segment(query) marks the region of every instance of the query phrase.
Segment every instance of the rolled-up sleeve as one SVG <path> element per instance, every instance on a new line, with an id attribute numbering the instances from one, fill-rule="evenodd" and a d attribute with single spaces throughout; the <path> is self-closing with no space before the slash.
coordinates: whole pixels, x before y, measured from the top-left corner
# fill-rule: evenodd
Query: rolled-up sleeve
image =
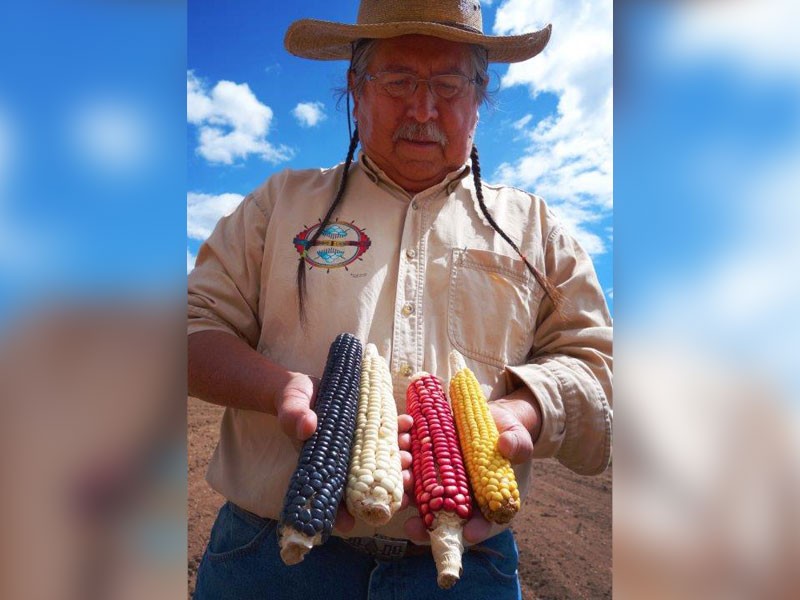
<path id="1" fill-rule="evenodd" d="M 608 466 L 611 454 L 612 404 L 612 332 L 610 315 L 591 260 L 576 241 L 556 225 L 548 237 L 545 246 L 545 274 L 564 298 L 560 313 L 545 296 L 538 315 L 533 347 L 526 365 L 506 367 L 510 385 L 515 388 L 525 385 L 530 389 L 541 407 L 542 423 L 540 435 L 534 446 L 534 458 L 555 457 L 568 468 L 579 474 L 589 475 L 601 473 Z"/>
<path id="2" fill-rule="evenodd" d="M 255 195 L 251 194 L 246 197 L 233 213 L 221 219 L 210 236 L 199 249 L 195 268 L 188 276 L 188 334 L 204 330 L 219 330 L 229 332 L 243 339 L 252 347 L 257 347 L 261 329 L 258 310 L 265 235 L 268 222 L 268 214 Z"/>

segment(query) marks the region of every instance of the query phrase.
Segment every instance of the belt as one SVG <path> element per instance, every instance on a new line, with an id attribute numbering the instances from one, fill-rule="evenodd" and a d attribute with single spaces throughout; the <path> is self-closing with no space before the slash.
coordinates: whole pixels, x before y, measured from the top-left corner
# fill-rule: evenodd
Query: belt
<path id="1" fill-rule="evenodd" d="M 396 560 L 412 556 L 430 555 L 431 551 L 429 545 L 417 545 L 405 539 L 395 538 L 378 534 L 372 537 L 338 538 L 353 548 L 361 552 L 382 560 Z M 247 520 L 260 527 L 273 523 L 278 524 L 275 520 L 262 517 L 244 509 L 232 502 L 228 501 L 231 510 Z"/>
<path id="2" fill-rule="evenodd" d="M 340 538 L 346 543 L 357 550 L 361 552 L 382 560 L 398 560 L 406 557 L 415 556 L 430 555 L 431 551 L 430 546 L 414 544 L 408 540 L 389 537 L 381 535 L 375 535 L 374 537 Z"/>

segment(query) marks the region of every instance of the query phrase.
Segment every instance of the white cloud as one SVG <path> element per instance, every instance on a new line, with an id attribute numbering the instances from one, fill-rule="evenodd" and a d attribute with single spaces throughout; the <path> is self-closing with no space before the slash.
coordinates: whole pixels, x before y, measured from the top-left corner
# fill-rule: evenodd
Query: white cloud
<path id="1" fill-rule="evenodd" d="M 671 59 L 694 60 L 711 55 L 735 59 L 740 66 L 748 67 L 752 72 L 762 76 L 767 72 L 779 72 L 800 74 L 800 38 L 797 34 L 797 24 L 800 20 L 800 4 L 793 0 L 734 0 L 722 3 L 712 2 L 681 3 L 669 12 L 670 19 L 669 26 L 664 28 L 663 49 Z"/>
<path id="2" fill-rule="evenodd" d="M 80 159 L 97 172 L 118 175 L 139 172 L 153 154 L 154 140 L 152 120 L 142 107 L 127 99 L 99 96 L 85 99 L 71 111 L 68 124 L 71 140 Z"/>
<path id="3" fill-rule="evenodd" d="M 553 34 L 546 50 L 531 60 L 511 65 L 501 82 L 501 86 L 527 85 L 533 95 L 548 91 L 558 97 L 557 113 L 537 123 L 524 117 L 515 123 L 515 127 L 524 131 L 529 143 L 524 155 L 514 162 L 501 164 L 496 175 L 498 179 L 530 189 L 545 198 L 590 253 L 597 254 L 607 251 L 607 240 L 587 230 L 587 226 L 609 216 L 613 205 L 612 182 L 612 120 L 613 106 L 612 83 L 612 4 L 596 0 L 573 0 L 557 2 L 553 0 L 507 0 L 498 9 L 493 33 L 507 35 L 532 31 L 552 22 Z"/>
<path id="4" fill-rule="evenodd" d="M 188 192 L 187 197 L 187 234 L 189 238 L 203 241 L 210 235 L 219 219 L 224 216 L 229 215 L 241 202 L 244 196 L 233 193 L 227 193 L 219 195 L 212 195 Z"/>
<path id="5" fill-rule="evenodd" d="M 324 104 L 320 102 L 304 102 L 298 104 L 291 112 L 302 127 L 313 127 L 327 118 L 324 112 Z"/>
<path id="6" fill-rule="evenodd" d="M 592 255 L 603 254 L 607 249 L 604 239 L 597 234 L 589 230 L 587 226 L 598 223 L 603 217 L 598 211 L 586 206 L 581 206 L 579 202 L 563 202 L 554 206 L 553 210 L 557 212 L 557 216 L 566 229 L 571 232 L 586 252 Z"/>
<path id="7" fill-rule="evenodd" d="M 228 164 L 254 154 L 271 163 L 277 163 L 290 159 L 294 152 L 286 145 L 275 145 L 267 140 L 273 116 L 273 110 L 259 101 L 246 83 L 239 84 L 228 81 L 220 81 L 209 91 L 205 85 L 191 70 L 187 72 L 187 121 L 199 127 L 199 145 L 196 152 L 210 162 Z"/>
<path id="8" fill-rule="evenodd" d="M 679 272 L 664 276 L 651 287 L 648 297 L 640 305 L 648 328 L 684 336 L 714 351 L 736 356 L 747 363 L 747 369 L 770 374 L 790 390 L 796 390 L 800 384 L 800 373 L 797 369 L 797 341 L 800 331 L 795 314 L 800 301 L 800 280 L 797 276 L 796 257 L 800 255 L 800 237 L 797 233 L 797 224 L 800 220 L 800 180 L 796 177 L 800 166 L 800 144 L 795 141 L 786 156 L 768 165 L 755 165 L 747 174 L 748 181 L 742 181 L 739 174 L 730 173 L 741 185 L 740 193 L 726 195 L 727 208 L 732 222 L 720 225 L 719 241 Z"/>
<path id="9" fill-rule="evenodd" d="M 525 128 L 531 120 L 533 118 L 531 114 L 528 114 L 513 123 L 514 129 L 521 130 Z"/>
<path id="10" fill-rule="evenodd" d="M 187 274 L 191 272 L 193 270 L 196 260 L 196 256 L 191 253 L 187 246 Z"/>

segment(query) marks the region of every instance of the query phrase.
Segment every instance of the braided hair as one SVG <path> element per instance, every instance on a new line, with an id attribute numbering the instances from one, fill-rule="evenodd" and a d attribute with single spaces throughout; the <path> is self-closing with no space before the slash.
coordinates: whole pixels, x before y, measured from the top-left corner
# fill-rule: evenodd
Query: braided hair
<path id="1" fill-rule="evenodd" d="M 544 290 L 549 299 L 553 302 L 557 312 L 560 314 L 562 305 L 564 300 L 563 296 L 543 274 L 538 271 L 521 251 L 518 246 L 497 223 L 489 212 L 484 200 L 482 190 L 479 158 L 477 148 L 473 145 L 470 155 L 474 182 L 476 194 L 480 208 L 484 216 L 494 230 L 510 245 L 523 261 L 529 271 Z"/>
<path id="2" fill-rule="evenodd" d="M 315 245 L 321 235 L 329 223 L 335 210 L 343 198 L 347 183 L 349 171 L 359 139 L 357 124 L 350 139 L 349 148 L 336 195 L 327 212 L 316 231 L 306 244 L 298 262 L 296 279 L 297 283 L 300 324 L 305 325 L 306 321 L 305 301 L 306 289 L 306 271 L 305 266 L 306 256 L 311 248 Z"/>

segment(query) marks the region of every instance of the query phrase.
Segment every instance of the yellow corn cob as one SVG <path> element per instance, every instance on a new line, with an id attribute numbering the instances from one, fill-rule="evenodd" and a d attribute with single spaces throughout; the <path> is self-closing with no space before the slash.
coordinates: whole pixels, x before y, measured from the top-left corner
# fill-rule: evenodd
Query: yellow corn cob
<path id="1" fill-rule="evenodd" d="M 403 489 L 398 433 L 397 411 L 393 393 L 391 375 L 387 363 L 379 354 L 374 344 L 368 344 L 365 349 L 362 365 L 359 400 L 354 441 L 351 458 L 346 495 L 347 507 L 351 514 L 374 526 L 385 525 L 398 510 L 402 501 Z"/>
<path id="2" fill-rule="evenodd" d="M 466 366 L 462 355 L 454 349 L 450 355 L 451 378 L 449 389 L 457 430 L 474 496 L 481 511 L 487 520 L 500 524 L 508 523 L 520 509 L 520 497 L 514 472 L 509 461 L 500 454 L 497 448 L 499 433 L 486 399 L 475 376 Z"/>

